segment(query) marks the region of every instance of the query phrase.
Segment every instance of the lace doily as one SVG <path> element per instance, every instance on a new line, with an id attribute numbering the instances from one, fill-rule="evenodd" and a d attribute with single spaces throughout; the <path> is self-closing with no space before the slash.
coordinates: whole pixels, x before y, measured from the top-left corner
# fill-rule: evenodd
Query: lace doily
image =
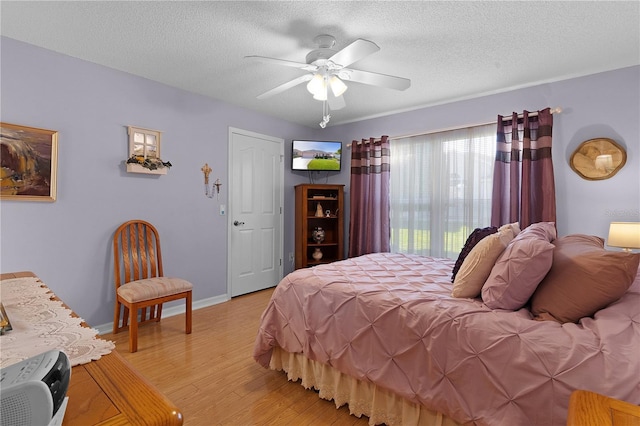
<path id="1" fill-rule="evenodd" d="M 62 302 L 51 299 L 54 295 L 37 277 L 0 280 L 0 298 L 13 329 L 0 337 L 0 368 L 4 367 L 53 349 L 61 350 L 67 355 L 72 366 L 87 363 L 111 352 L 116 347 L 113 342 L 97 338 L 97 330 L 82 326 L 83 319 L 71 316 L 72 311 L 64 306 Z"/>

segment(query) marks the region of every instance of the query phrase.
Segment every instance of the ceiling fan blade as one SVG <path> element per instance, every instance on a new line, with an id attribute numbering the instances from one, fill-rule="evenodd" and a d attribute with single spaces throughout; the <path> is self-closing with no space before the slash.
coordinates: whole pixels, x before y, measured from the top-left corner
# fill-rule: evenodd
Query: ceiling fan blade
<path id="1" fill-rule="evenodd" d="M 327 99 L 329 106 L 332 111 L 336 111 L 342 109 L 346 106 L 346 103 L 343 96 L 341 95 L 337 97 L 335 96 L 329 91 Z"/>
<path id="2" fill-rule="evenodd" d="M 339 77 L 344 80 L 370 85 L 382 87 L 397 90 L 405 90 L 411 86 L 411 80 L 405 78 L 377 73 L 352 69 L 343 68 L 338 74 Z"/>
<path id="3" fill-rule="evenodd" d="M 276 87 L 258 96 L 257 95 L 257 99 L 265 99 L 274 95 L 278 94 L 295 86 L 308 81 L 312 79 L 313 75 L 311 74 L 306 74 Z"/>
<path id="4" fill-rule="evenodd" d="M 272 63 L 278 65 L 286 66 L 301 69 L 312 72 L 316 71 L 318 67 L 314 65 L 310 64 L 303 63 L 285 60 L 275 58 L 259 56 L 251 55 L 253 56 L 246 56 L 243 58 L 251 60 L 256 60 L 261 62 Z"/>
<path id="5" fill-rule="evenodd" d="M 362 39 L 358 39 L 347 46 L 330 57 L 329 60 L 338 65 L 345 67 L 367 56 L 380 50 L 380 47 L 370 41 Z"/>

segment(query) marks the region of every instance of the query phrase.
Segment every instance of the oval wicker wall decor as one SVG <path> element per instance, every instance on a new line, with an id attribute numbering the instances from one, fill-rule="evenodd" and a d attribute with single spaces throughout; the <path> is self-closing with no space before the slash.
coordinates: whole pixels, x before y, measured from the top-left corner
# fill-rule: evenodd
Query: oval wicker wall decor
<path id="1" fill-rule="evenodd" d="M 588 180 L 601 180 L 611 178 L 623 167 L 626 162 L 626 153 L 625 149 L 613 140 L 608 138 L 597 138 L 583 141 L 573 153 L 570 159 L 570 167 L 581 177 Z"/>

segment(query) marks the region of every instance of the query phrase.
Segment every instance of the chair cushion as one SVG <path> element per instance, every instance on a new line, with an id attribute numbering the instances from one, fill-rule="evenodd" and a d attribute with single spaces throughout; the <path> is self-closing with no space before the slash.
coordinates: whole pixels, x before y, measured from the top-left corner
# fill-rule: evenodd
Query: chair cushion
<path id="1" fill-rule="evenodd" d="M 166 277 L 156 277 L 129 282 L 120 286 L 117 291 L 118 295 L 128 302 L 133 303 L 171 295 L 187 291 L 192 290 L 192 284 L 182 279 Z"/>

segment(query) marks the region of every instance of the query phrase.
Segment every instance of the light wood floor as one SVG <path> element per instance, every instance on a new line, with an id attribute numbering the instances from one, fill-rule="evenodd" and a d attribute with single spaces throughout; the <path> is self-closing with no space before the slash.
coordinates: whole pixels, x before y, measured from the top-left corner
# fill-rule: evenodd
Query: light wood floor
<path id="1" fill-rule="evenodd" d="M 184 334 L 184 314 L 162 319 L 161 323 L 142 326 L 139 330 L 138 353 L 128 353 L 128 333 L 106 334 L 101 337 L 115 342 L 117 351 L 175 404 L 181 409 L 187 426 L 214 425 L 368 425 L 368 418 L 351 416 L 346 405 L 337 410 L 333 402 L 320 399 L 316 391 L 303 389 L 299 381 L 295 383 L 287 381 L 285 373 L 264 369 L 253 360 L 252 352 L 260 317 L 271 296 L 273 288 L 234 298 L 227 302 L 193 311 L 193 333 L 189 335 Z"/>

